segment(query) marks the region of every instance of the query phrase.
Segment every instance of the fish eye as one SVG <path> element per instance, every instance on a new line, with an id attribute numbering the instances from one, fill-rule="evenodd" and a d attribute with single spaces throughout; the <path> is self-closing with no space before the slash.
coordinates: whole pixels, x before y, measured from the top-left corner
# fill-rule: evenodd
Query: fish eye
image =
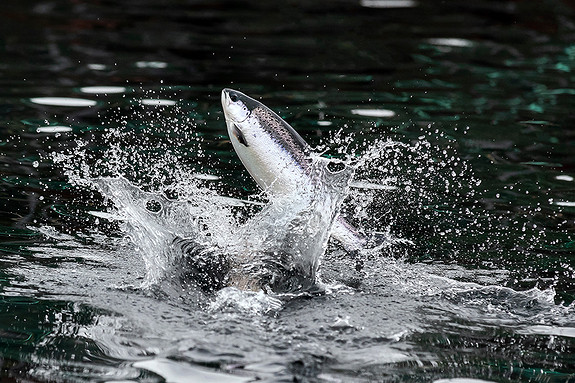
<path id="1" fill-rule="evenodd" d="M 230 100 L 233 102 L 237 102 L 238 100 L 238 96 L 236 94 L 232 93 L 231 95 L 230 93 Z"/>

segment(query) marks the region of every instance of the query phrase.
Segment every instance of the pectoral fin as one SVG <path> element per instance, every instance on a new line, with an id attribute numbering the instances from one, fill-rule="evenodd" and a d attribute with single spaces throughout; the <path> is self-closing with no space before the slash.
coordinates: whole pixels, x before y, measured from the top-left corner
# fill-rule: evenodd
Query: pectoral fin
<path id="1" fill-rule="evenodd" d="M 240 128 L 235 124 L 233 124 L 232 134 L 238 139 L 239 143 L 247 147 L 249 146 Z"/>

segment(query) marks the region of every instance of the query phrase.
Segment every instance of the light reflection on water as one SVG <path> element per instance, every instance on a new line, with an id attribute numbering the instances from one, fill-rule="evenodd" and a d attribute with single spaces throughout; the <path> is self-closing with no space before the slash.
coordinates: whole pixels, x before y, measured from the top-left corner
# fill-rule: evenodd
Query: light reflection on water
<path id="1" fill-rule="evenodd" d="M 126 87 L 110 86 L 91 86 L 87 87 L 84 87 L 80 88 L 80 92 L 84 93 L 93 94 L 107 94 L 122 93 L 126 92 L 127 88 Z"/>
<path id="2" fill-rule="evenodd" d="M 418 2 L 413 0 L 360 0 L 361 6 L 371 8 L 403 8 L 416 7 L 418 4 Z"/>
<path id="3" fill-rule="evenodd" d="M 44 126 L 36 128 L 36 132 L 41 133 L 60 133 L 73 131 L 71 127 L 63 126 Z"/>
<path id="4" fill-rule="evenodd" d="M 392 117 L 396 115 L 395 111 L 384 109 L 353 109 L 350 113 L 357 115 L 371 117 Z"/>
<path id="5" fill-rule="evenodd" d="M 97 105 L 97 102 L 93 100 L 75 98 L 65 97 L 36 97 L 30 99 L 30 102 L 41 105 L 51 106 L 74 107 L 88 107 Z"/>
<path id="6" fill-rule="evenodd" d="M 469 40 L 457 38 L 431 38 L 433 39 L 428 39 L 427 41 L 432 44 L 441 46 L 462 47 L 471 47 L 473 44 L 473 42 Z"/>

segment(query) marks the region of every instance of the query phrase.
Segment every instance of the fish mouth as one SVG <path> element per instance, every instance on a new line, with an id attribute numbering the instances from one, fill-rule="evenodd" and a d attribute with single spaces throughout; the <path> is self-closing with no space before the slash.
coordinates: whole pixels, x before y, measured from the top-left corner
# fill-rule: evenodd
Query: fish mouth
<path id="1" fill-rule="evenodd" d="M 227 119 L 229 115 L 228 112 L 228 108 L 231 103 L 231 101 L 229 97 L 229 93 L 227 88 L 225 89 L 223 89 L 221 93 L 221 102 L 223 109 L 224 113 L 226 116 Z"/>
<path id="2" fill-rule="evenodd" d="M 226 107 L 230 102 L 232 100 L 229 100 L 229 93 L 230 89 L 226 88 L 224 88 L 221 92 L 221 100 L 222 106 Z"/>

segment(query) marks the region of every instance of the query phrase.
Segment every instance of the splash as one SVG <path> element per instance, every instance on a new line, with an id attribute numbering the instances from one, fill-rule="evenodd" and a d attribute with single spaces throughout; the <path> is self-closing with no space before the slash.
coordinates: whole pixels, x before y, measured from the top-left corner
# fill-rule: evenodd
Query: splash
<path id="1" fill-rule="evenodd" d="M 238 270 L 249 270 L 249 274 L 258 276 L 257 280 L 266 280 L 265 285 L 276 291 L 291 292 L 309 288 L 315 283 L 320 260 L 326 249 L 332 225 L 347 194 L 349 184 L 353 175 L 353 167 L 347 167 L 337 172 L 332 172 L 328 167 L 329 161 L 317 156 L 313 161 L 312 170 L 321 182 L 314 183 L 308 190 L 299 190 L 297 194 L 272 199 L 268 205 L 241 228 L 239 241 L 240 247 L 235 250 L 236 254 L 249 253 L 236 259 L 240 259 Z"/>
<path id="2" fill-rule="evenodd" d="M 362 259 L 387 255 L 405 255 L 405 249 L 413 245 L 408 232 L 404 235 L 395 228 L 404 216 L 395 216 L 404 204 L 415 213 L 423 214 L 426 207 L 439 192 L 456 194 L 463 184 L 476 182 L 466 174 L 465 162 L 447 152 L 444 147 L 435 148 L 423 136 L 410 143 L 379 139 L 370 142 L 339 133 L 323 144 L 323 155 L 314 157 L 312 170 L 321 181 L 297 193 L 268 201 L 262 194 L 246 195 L 226 183 L 228 175 L 217 175 L 221 169 L 214 168 L 212 140 L 200 134 L 193 120 L 177 118 L 184 111 L 177 105 L 155 105 L 151 110 L 149 105 L 138 103 L 129 111 L 120 110 L 107 116 L 108 123 L 99 131 L 76 141 L 76 145 L 64 152 L 53 155 L 53 160 L 64 168 L 72 184 L 98 191 L 108 203 L 106 211 L 93 213 L 100 217 L 113 217 L 141 257 L 146 271 L 144 286 L 151 286 L 165 279 L 194 284 L 209 293 L 231 286 L 243 291 L 265 291 L 269 293 L 291 294 L 316 291 L 323 280 L 321 262 L 327 250 L 331 252 L 330 231 L 335 219 L 341 214 L 354 223 L 369 240 L 354 256 L 343 255 L 350 263 L 348 274 L 361 267 Z M 329 150 L 335 151 L 340 159 L 327 159 Z M 336 284 L 346 279 L 331 280 Z"/>
<path id="3" fill-rule="evenodd" d="M 219 177 L 208 173 L 202 164 L 205 152 L 201 145 L 202 141 L 193 134 L 194 126 L 173 125 L 174 121 L 163 117 L 161 107 L 149 116 L 148 125 L 138 126 L 133 113 L 128 120 L 121 120 L 117 126 L 107 125 L 94 140 L 76 140 L 76 146 L 67 152 L 53 155 L 53 160 L 64 168 L 72 183 L 95 190 L 108 201 L 108 211 L 92 213 L 100 217 L 114 217 L 141 257 L 146 270 L 145 286 L 151 286 L 166 278 L 193 281 L 202 289 L 212 292 L 229 285 L 244 290 L 286 293 L 311 290 L 316 285 L 319 265 L 328 243 L 331 227 L 339 212 L 353 176 L 354 166 L 346 166 L 336 171 L 329 170 L 330 161 L 319 156 L 313 159 L 313 171 L 321 181 L 295 194 L 263 203 L 257 201 L 236 198 L 227 193 Z M 157 138 L 160 150 L 149 150 L 150 136 Z M 179 149 L 184 142 L 190 152 L 188 156 Z M 188 157 L 194 158 L 198 163 L 185 164 Z M 189 143 L 190 137 L 194 137 L 195 148 Z M 141 119 L 141 110 L 134 114 Z"/>
<path id="4" fill-rule="evenodd" d="M 318 158 L 314 166 L 322 180 L 310 190 L 285 198 L 273 200 L 261 210 L 240 223 L 233 211 L 248 203 L 224 197 L 207 188 L 203 188 L 190 181 L 186 186 L 178 185 L 180 191 L 178 199 L 171 200 L 156 192 L 145 192 L 122 177 L 102 177 L 89 181 L 107 198 L 113 202 L 116 216 L 121 217 L 123 229 L 131 239 L 144 261 L 147 272 L 147 284 L 154 284 L 167 275 L 177 275 L 179 267 L 194 273 L 182 272 L 182 276 L 191 277 L 203 288 L 210 290 L 228 285 L 244 290 L 263 290 L 285 293 L 309 289 L 314 286 L 320 259 L 326 249 L 332 224 L 346 195 L 345 191 L 353 173 L 351 167 L 334 174 L 329 170 L 324 159 Z"/>

